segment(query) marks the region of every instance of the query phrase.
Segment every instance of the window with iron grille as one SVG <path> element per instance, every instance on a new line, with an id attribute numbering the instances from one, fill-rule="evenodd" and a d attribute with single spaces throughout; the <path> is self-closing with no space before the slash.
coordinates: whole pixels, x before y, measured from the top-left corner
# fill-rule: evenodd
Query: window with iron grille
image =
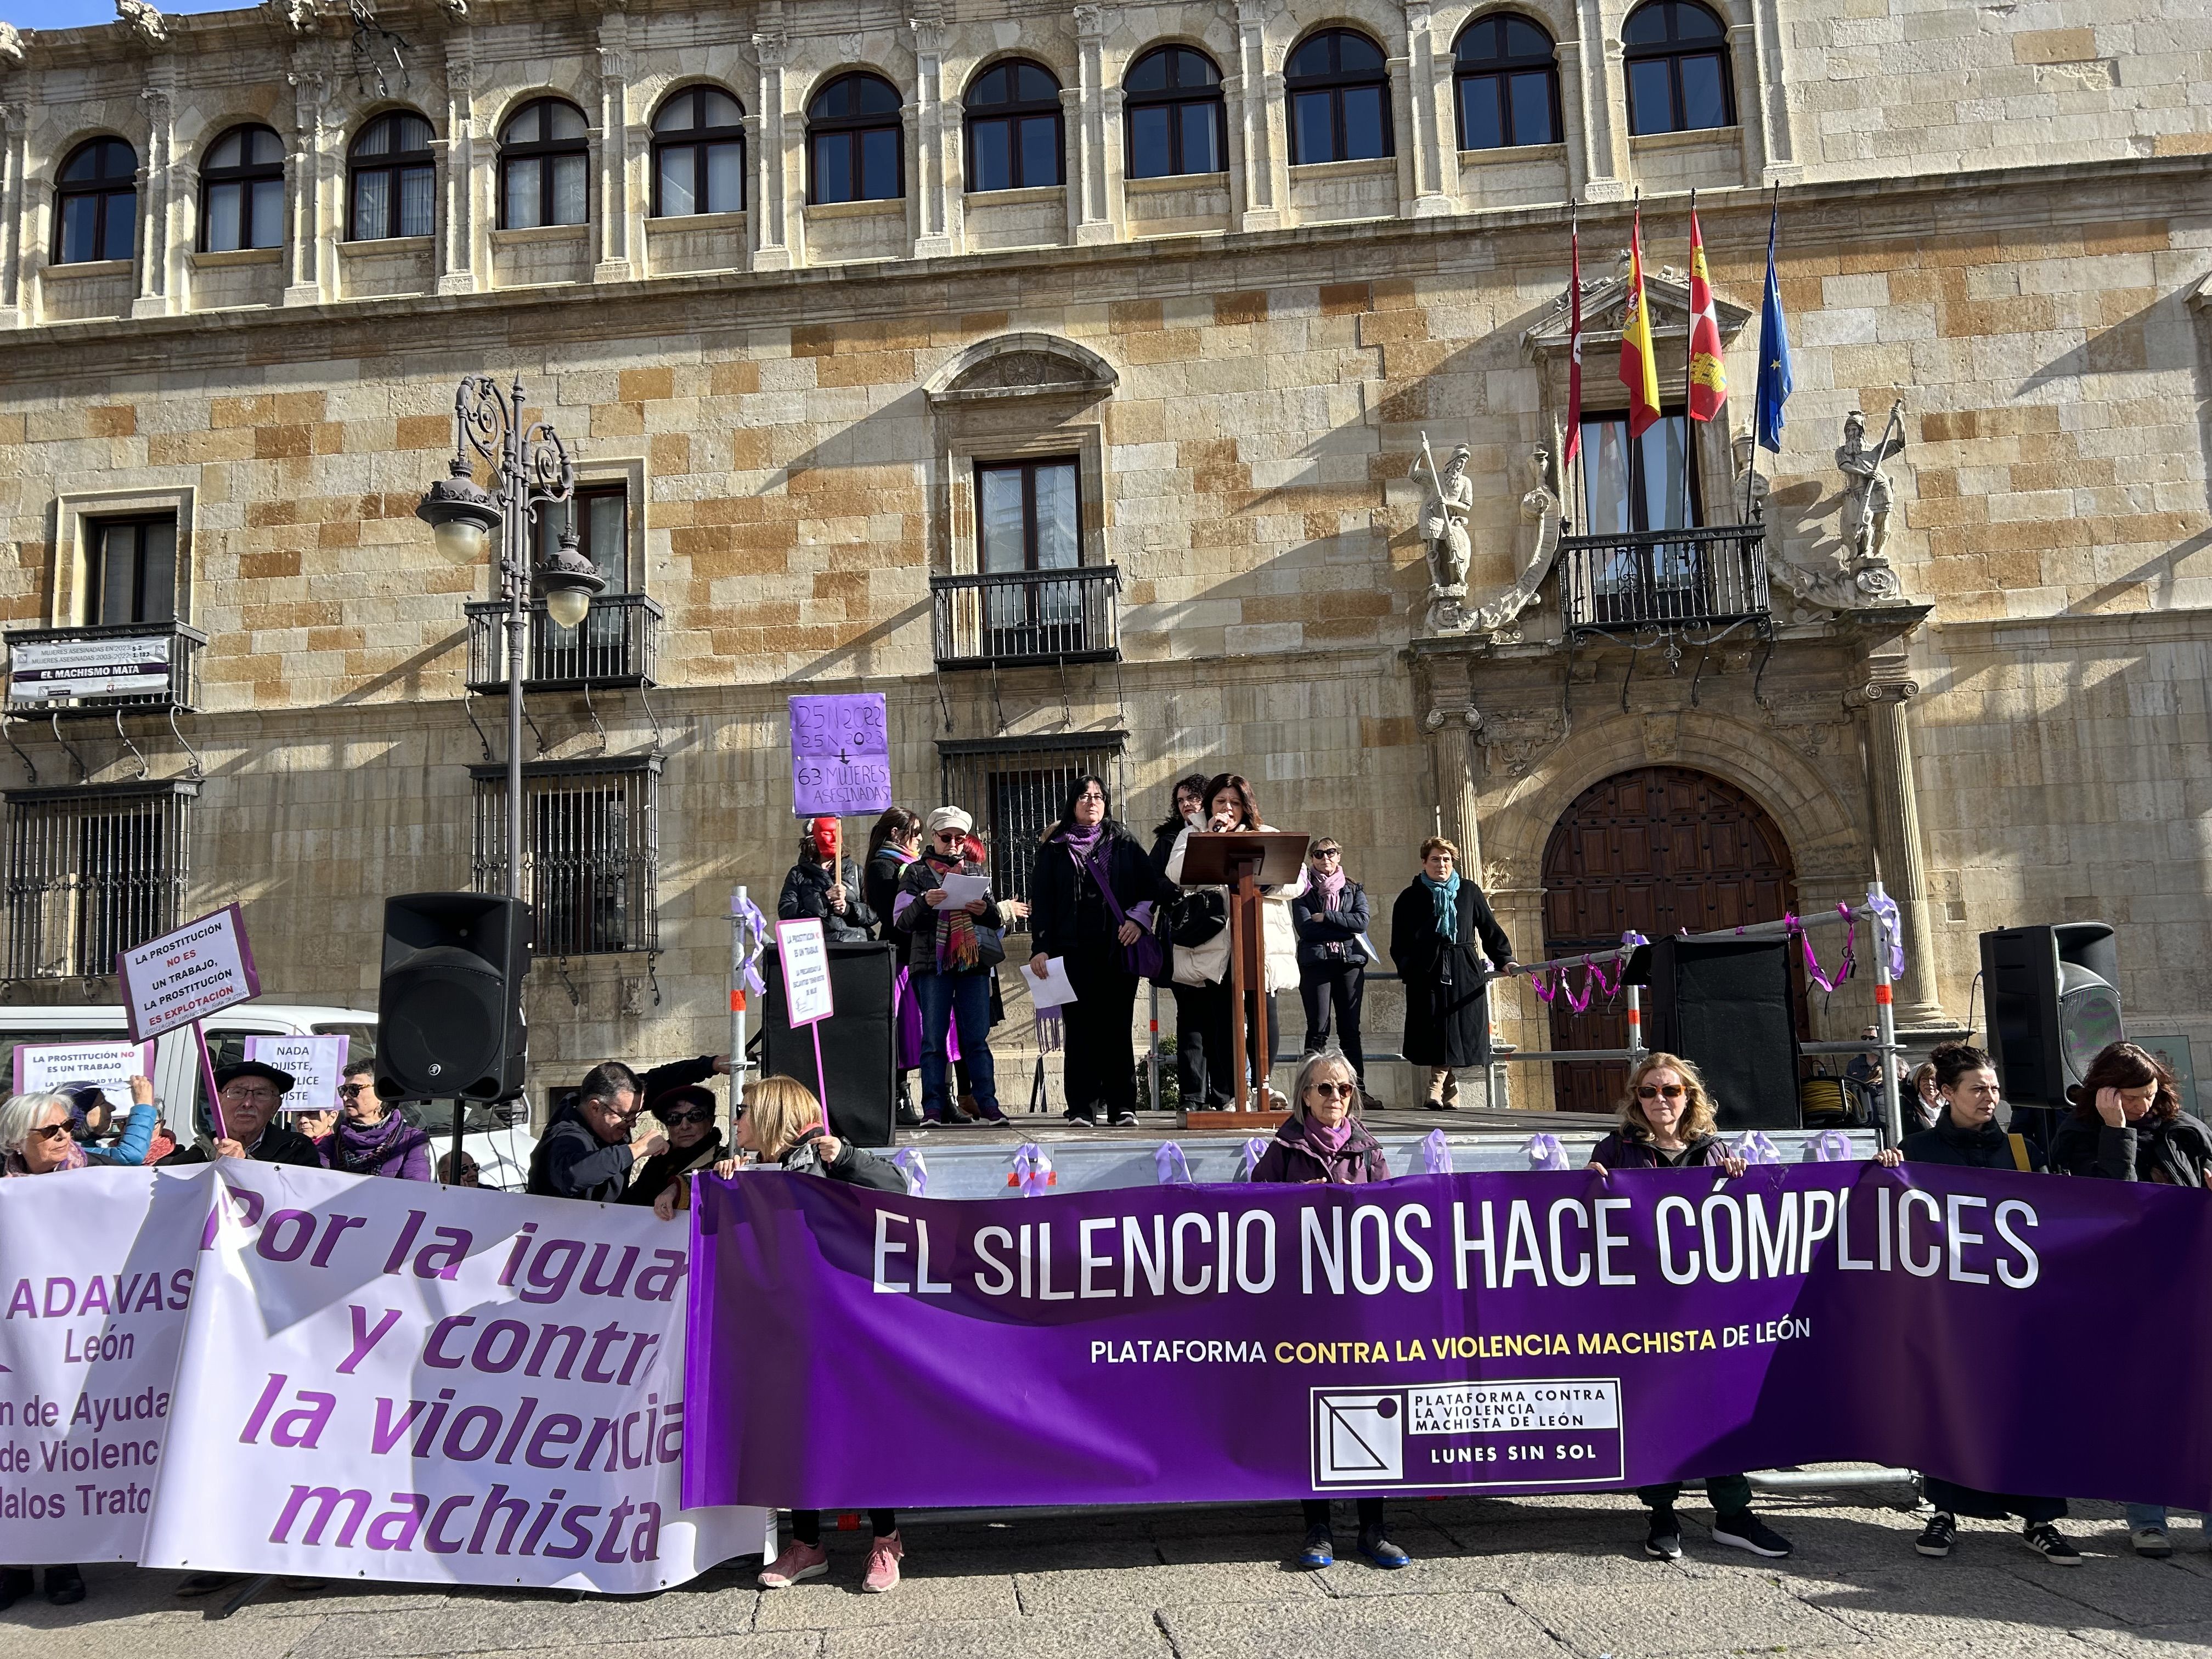
<path id="1" fill-rule="evenodd" d="M 1120 785 L 1121 761 L 1127 735 L 1123 730 L 1084 733 L 1057 739 L 1021 738 L 939 742 L 943 800 L 970 812 L 988 848 L 995 896 L 1028 898 L 1035 853 L 1042 836 L 1057 821 L 1074 779 L 1089 773 L 1107 780 L 1113 797 L 1112 815 L 1127 823 Z"/>
<path id="2" fill-rule="evenodd" d="M 525 768 L 523 890 L 535 914 L 537 955 L 553 957 L 659 951 L 657 910 L 657 799 L 661 760 L 658 755 L 532 764 Z M 506 875 L 507 789 L 503 766 L 472 767 L 475 802 L 472 878 L 477 891 L 502 891 Z"/>
<path id="3" fill-rule="evenodd" d="M 12 979 L 97 977 L 113 974 L 116 954 L 170 932 L 180 923 L 187 875 L 190 815 L 198 785 L 180 781 L 167 785 L 21 790 L 6 795 L 8 976 Z"/>

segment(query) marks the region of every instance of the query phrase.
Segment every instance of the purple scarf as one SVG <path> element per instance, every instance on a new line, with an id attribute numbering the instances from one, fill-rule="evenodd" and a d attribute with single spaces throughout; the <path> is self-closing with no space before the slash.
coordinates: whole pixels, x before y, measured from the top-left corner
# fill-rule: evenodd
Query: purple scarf
<path id="1" fill-rule="evenodd" d="M 1105 826 L 1102 823 L 1079 828 L 1073 826 L 1061 831 L 1057 839 L 1067 846 L 1073 857 L 1079 861 L 1088 859 L 1099 842 Z"/>
<path id="2" fill-rule="evenodd" d="M 1340 1155 L 1350 1140 L 1356 1121 L 1348 1114 L 1334 1127 L 1323 1125 L 1310 1116 L 1304 1119 L 1306 1139 L 1318 1151 L 1331 1158 Z"/>

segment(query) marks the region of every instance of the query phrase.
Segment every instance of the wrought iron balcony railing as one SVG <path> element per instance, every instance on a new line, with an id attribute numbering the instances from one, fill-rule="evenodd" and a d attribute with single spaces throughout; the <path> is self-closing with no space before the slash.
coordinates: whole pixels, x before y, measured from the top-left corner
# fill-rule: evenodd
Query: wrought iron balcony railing
<path id="1" fill-rule="evenodd" d="M 609 594 L 595 598 L 583 623 L 571 629 L 552 622 L 541 599 L 530 605 L 525 672 L 526 690 L 550 690 L 654 686 L 659 624 L 665 613 L 657 602 L 642 594 Z M 505 632 L 506 605 L 501 601 L 480 601 L 465 606 L 470 626 L 468 689 L 487 694 L 503 690 L 507 683 Z"/>
<path id="2" fill-rule="evenodd" d="M 1119 570 L 1113 565 L 1039 571 L 932 576 L 933 657 L 939 668 L 967 668 L 1056 662 L 1117 661 Z"/>
<path id="3" fill-rule="evenodd" d="M 12 716 L 110 716 L 119 710 L 187 711 L 196 708 L 199 694 L 199 654 L 209 636 L 184 623 L 172 621 L 79 627 L 15 629 L 7 634 L 9 657 L 5 711 Z"/>
<path id="4" fill-rule="evenodd" d="M 1561 616 L 1567 629 L 1622 630 L 1719 625 L 1765 617 L 1770 608 L 1763 526 L 1751 524 L 1601 536 L 1571 536 L 1562 538 L 1558 560 Z"/>

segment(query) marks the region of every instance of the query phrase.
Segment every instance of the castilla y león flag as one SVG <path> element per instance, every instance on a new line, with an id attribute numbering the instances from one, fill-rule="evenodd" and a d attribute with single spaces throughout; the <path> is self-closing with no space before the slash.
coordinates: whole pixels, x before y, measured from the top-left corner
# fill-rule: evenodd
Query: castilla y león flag
<path id="1" fill-rule="evenodd" d="M 1725 366 L 1705 249 L 1693 204 L 1691 211 L 1690 284 L 1691 331 L 1687 392 L 1688 415 L 1692 421 L 1711 422 L 1720 413 L 1727 397 Z"/>
<path id="2" fill-rule="evenodd" d="M 1629 424 L 1631 437 L 1638 437 L 1659 420 L 1661 412 L 1656 356 L 1649 317 L 1641 246 L 1640 210 L 1635 218 L 1632 240 L 1630 285 L 1626 305 L 1621 344 L 1620 377 L 1630 394 Z"/>

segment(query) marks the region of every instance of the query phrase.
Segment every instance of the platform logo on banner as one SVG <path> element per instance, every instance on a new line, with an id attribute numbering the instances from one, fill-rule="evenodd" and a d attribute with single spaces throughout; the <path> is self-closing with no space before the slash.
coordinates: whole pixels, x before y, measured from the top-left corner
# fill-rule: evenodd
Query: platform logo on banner
<path id="1" fill-rule="evenodd" d="M 1455 1383 L 1384 1390 L 1313 1389 L 1313 1481 L 1316 1489 L 1407 1484 L 1421 1487 L 1527 1487 L 1530 1483 L 1620 1485 L 1626 1479 L 1620 1379 L 1539 1379 Z"/>

